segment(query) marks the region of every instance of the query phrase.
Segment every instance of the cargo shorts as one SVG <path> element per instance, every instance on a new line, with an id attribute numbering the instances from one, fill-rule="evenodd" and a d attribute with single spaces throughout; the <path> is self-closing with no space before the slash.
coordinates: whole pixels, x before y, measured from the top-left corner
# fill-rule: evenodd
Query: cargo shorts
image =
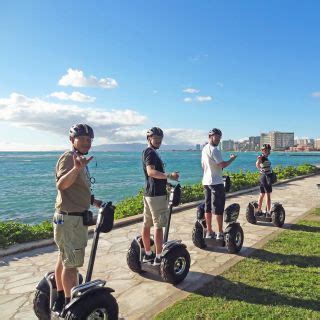
<path id="1" fill-rule="evenodd" d="M 168 216 L 168 198 L 167 194 L 162 196 L 148 197 L 143 197 L 144 206 L 144 210 L 143 212 L 144 218 L 143 222 L 144 226 L 149 227 L 153 225 L 156 229 L 160 229 L 166 226 L 166 224 Z"/>
<path id="2" fill-rule="evenodd" d="M 88 236 L 88 227 L 83 225 L 83 216 L 71 216 L 54 213 L 53 219 L 54 239 L 59 249 L 59 252 L 63 266 L 67 268 L 74 268 L 83 266 L 84 262 L 85 248 L 87 244 Z"/>

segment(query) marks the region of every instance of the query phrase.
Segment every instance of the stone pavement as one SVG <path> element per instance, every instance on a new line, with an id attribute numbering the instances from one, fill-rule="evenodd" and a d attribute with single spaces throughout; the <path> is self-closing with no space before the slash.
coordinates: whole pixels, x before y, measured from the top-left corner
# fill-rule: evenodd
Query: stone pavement
<path id="1" fill-rule="evenodd" d="M 239 220 L 244 230 L 244 245 L 239 255 L 227 254 L 225 247 L 214 250 L 202 250 L 194 246 L 191 239 L 191 234 L 195 219 L 195 208 L 182 211 L 173 215 L 169 239 L 182 239 L 187 246 L 192 260 L 189 274 L 183 282 L 176 286 L 162 282 L 160 278 L 148 275 L 138 275 L 129 270 L 126 263 L 126 253 L 131 241 L 140 231 L 141 222 L 117 229 L 108 234 L 101 234 L 93 275 L 93 279 L 99 278 L 107 280 L 107 285 L 115 290 L 114 294 L 119 304 L 121 319 L 149 319 L 162 309 L 208 283 L 214 276 L 222 272 L 251 252 L 255 248 L 261 247 L 264 242 L 280 230 L 268 223 L 248 224 L 245 219 L 245 210 L 249 201 L 257 200 L 258 190 L 250 193 L 231 197 L 227 201 L 227 205 L 236 202 L 240 204 L 241 208 Z M 0 262 L 0 311 L 1 319 L 36 319 L 32 307 L 32 302 L 36 285 L 46 272 L 52 270 L 56 262 L 57 252 L 54 246 L 42 248 L 2 258 Z M 276 186 L 272 195 L 272 201 L 281 201 L 286 211 L 286 221 L 284 228 L 288 227 L 308 210 L 320 204 L 320 191 L 316 185 L 320 180 L 320 176 L 318 175 Z M 86 265 L 91 247 L 87 247 L 85 265 Z M 85 274 L 85 268 L 81 271 Z"/>

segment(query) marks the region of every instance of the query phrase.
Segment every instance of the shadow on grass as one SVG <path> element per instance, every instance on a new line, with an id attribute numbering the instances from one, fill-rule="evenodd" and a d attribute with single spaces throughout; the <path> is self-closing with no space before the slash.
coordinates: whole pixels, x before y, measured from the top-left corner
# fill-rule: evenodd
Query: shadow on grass
<path id="1" fill-rule="evenodd" d="M 316 233 L 320 232 L 320 227 L 315 226 L 311 226 L 299 224 L 286 224 L 281 228 L 286 229 L 292 230 L 294 231 L 298 231 L 311 232 Z"/>
<path id="2" fill-rule="evenodd" d="M 196 292 L 207 297 L 221 297 L 230 300 L 235 300 L 242 301 L 254 304 L 267 305 L 283 305 L 301 308 L 308 309 L 316 311 L 320 311 L 320 305 L 318 300 L 303 299 L 291 297 L 284 295 L 278 293 L 269 289 L 264 289 L 251 286 L 245 284 L 240 282 L 232 282 L 228 280 L 221 276 L 216 276 L 218 277 L 211 276 L 212 278 L 210 282 L 203 288 Z"/>
<path id="3" fill-rule="evenodd" d="M 271 262 L 277 262 L 281 265 L 289 265 L 296 266 L 301 268 L 312 267 L 320 267 L 320 256 L 311 256 L 295 255 L 276 253 L 274 253 L 264 249 L 255 249 L 253 253 L 254 254 L 251 254 L 249 258 L 258 259 L 262 261 Z"/>

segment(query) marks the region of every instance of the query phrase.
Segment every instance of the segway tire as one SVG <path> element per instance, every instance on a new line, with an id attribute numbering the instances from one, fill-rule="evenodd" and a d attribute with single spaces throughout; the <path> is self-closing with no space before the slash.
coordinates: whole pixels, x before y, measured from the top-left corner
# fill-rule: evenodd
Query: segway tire
<path id="1" fill-rule="evenodd" d="M 272 213 L 272 217 L 271 215 L 273 225 L 277 227 L 282 227 L 285 221 L 285 211 L 282 205 L 278 205 Z"/>
<path id="2" fill-rule="evenodd" d="M 118 320 L 118 314 L 119 310 L 117 302 L 115 298 L 109 293 L 102 293 L 100 292 L 95 294 L 88 294 L 84 302 L 82 303 L 78 303 L 71 307 L 67 312 L 65 319 L 68 320 L 86 320 L 90 316 L 94 319 L 104 319 L 106 318 L 112 320 Z M 107 317 L 103 316 L 107 314 Z"/>
<path id="3" fill-rule="evenodd" d="M 183 281 L 187 275 L 189 271 L 190 265 L 190 257 L 189 253 L 185 247 L 181 246 L 177 246 L 170 250 L 162 259 L 160 267 L 160 275 L 164 281 L 173 284 L 177 284 Z"/>
<path id="4" fill-rule="evenodd" d="M 236 253 L 240 251 L 243 245 L 244 237 L 243 229 L 242 228 L 239 224 L 235 224 L 234 226 L 233 224 L 229 232 L 227 232 L 226 236 L 226 246 L 229 253 Z"/>
<path id="5" fill-rule="evenodd" d="M 127 252 L 127 264 L 128 266 L 133 272 L 140 273 L 142 272 L 140 258 L 140 254 L 137 243 L 136 244 L 135 240 L 131 243 L 130 247 Z"/>
<path id="6" fill-rule="evenodd" d="M 35 314 L 39 320 L 50 320 L 51 317 L 50 312 L 50 305 L 49 298 L 47 294 L 39 290 L 37 290 L 34 297 L 33 302 L 33 307 Z"/>
<path id="7" fill-rule="evenodd" d="M 257 202 L 250 202 L 247 207 L 246 212 L 246 218 L 248 222 L 252 224 L 256 224 L 257 221 L 254 212 L 255 212 L 255 208 L 259 207 L 258 206 Z"/>
<path id="8" fill-rule="evenodd" d="M 199 248 L 205 248 L 205 243 L 203 237 L 203 229 L 200 223 L 197 221 L 195 224 L 195 225 L 192 232 L 192 240 L 194 245 Z"/>

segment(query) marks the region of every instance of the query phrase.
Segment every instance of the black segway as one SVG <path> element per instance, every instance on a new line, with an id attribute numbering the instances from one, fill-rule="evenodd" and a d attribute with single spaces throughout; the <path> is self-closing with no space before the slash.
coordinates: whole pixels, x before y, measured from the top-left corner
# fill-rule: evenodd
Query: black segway
<path id="1" fill-rule="evenodd" d="M 174 206 L 178 206 L 180 202 L 181 192 L 181 187 L 179 183 L 176 186 L 170 185 L 169 208 L 169 214 L 165 230 L 161 261 L 160 265 L 155 266 L 150 262 L 143 262 L 143 257 L 145 253 L 142 237 L 138 236 L 133 240 L 127 253 L 127 264 L 132 271 L 137 273 L 148 272 L 159 274 L 164 281 L 173 284 L 177 284 L 184 280 L 189 271 L 190 265 L 190 257 L 189 253 L 181 240 L 174 240 L 168 241 L 168 236 L 169 232 L 172 209 Z M 154 239 L 150 239 L 151 250 L 155 253 Z"/>
<path id="2" fill-rule="evenodd" d="M 235 203 L 232 204 L 227 207 L 224 212 L 224 221 L 227 225 L 224 231 L 224 240 L 217 240 L 215 237 L 211 238 L 206 238 L 206 231 L 207 229 L 205 217 L 205 204 L 203 203 L 197 207 L 197 220 L 193 229 L 192 236 L 192 240 L 195 246 L 200 248 L 213 247 L 226 247 L 229 253 L 236 253 L 240 251 L 243 245 L 244 237 L 243 229 L 237 221 L 239 214 L 240 208 L 239 204 Z"/>
<path id="3" fill-rule="evenodd" d="M 264 212 L 258 212 L 258 205 L 257 201 L 253 201 L 248 204 L 246 211 L 246 218 L 248 222 L 252 224 L 256 224 L 258 220 L 259 221 L 268 222 L 272 222 L 274 226 L 278 227 L 282 227 L 285 221 L 285 211 L 281 203 L 277 202 L 273 203 L 272 206 L 271 211 L 270 213 Z"/>
<path id="4" fill-rule="evenodd" d="M 114 207 L 111 202 L 103 203 L 98 213 L 89 262 L 85 282 L 82 284 L 82 275 L 78 277 L 80 284 L 72 288 L 71 293 L 71 300 L 64 308 L 61 314 L 51 311 L 52 306 L 57 294 L 56 288 L 55 275 L 53 271 L 47 273 L 37 286 L 33 304 L 34 311 L 37 317 L 42 320 L 59 319 L 77 319 L 81 320 L 90 319 L 118 319 L 118 305 L 115 299 L 111 294 L 114 290 L 108 287 L 105 287 L 106 281 L 99 279 L 91 281 L 92 274 L 98 243 L 100 233 L 106 233 L 112 230 L 114 217 Z"/>

